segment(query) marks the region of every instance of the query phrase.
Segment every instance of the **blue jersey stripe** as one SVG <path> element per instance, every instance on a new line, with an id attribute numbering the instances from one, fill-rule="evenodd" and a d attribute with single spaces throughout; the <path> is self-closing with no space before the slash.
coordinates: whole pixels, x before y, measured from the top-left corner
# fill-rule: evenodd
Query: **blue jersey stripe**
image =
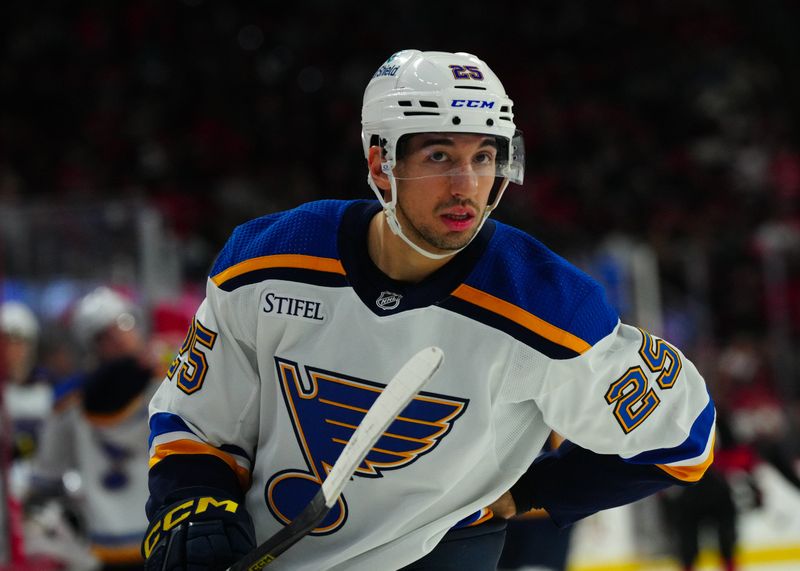
<path id="1" fill-rule="evenodd" d="M 152 415 L 149 422 L 150 430 L 150 435 L 148 441 L 148 447 L 152 447 L 154 438 L 160 435 L 175 432 L 186 432 L 191 434 L 195 434 L 178 415 L 162 412 Z M 216 448 L 225 452 L 243 457 L 250 461 L 250 455 L 241 447 L 230 444 L 224 444 Z"/>
<path id="2" fill-rule="evenodd" d="M 149 420 L 150 434 L 148 441 L 148 447 L 152 447 L 154 438 L 160 435 L 172 432 L 186 432 L 194 434 L 185 422 L 177 415 L 170 413 L 161 412 L 152 415 Z"/>
<path id="3" fill-rule="evenodd" d="M 53 397 L 55 402 L 59 402 L 69 396 L 74 394 L 83 387 L 86 377 L 84 374 L 80 373 L 71 376 L 53 385 Z"/>
<path id="4" fill-rule="evenodd" d="M 710 397 L 708 403 L 691 427 L 689 436 L 678 446 L 671 448 L 666 448 L 648 451 L 627 459 L 628 462 L 640 464 L 666 464 L 700 456 L 705 450 L 708 442 L 715 417 L 715 410 L 713 402 Z"/>
<path id="5" fill-rule="evenodd" d="M 482 518 L 486 515 L 484 508 L 473 513 L 459 521 L 455 525 L 450 528 L 451 530 L 464 528 L 471 526 L 475 524 Z"/>

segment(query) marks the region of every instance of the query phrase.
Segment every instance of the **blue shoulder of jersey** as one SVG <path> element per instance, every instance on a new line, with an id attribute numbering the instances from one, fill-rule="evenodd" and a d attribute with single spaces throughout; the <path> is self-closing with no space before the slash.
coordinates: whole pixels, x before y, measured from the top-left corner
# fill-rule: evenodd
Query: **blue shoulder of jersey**
<path id="1" fill-rule="evenodd" d="M 352 202 L 339 200 L 323 200 L 308 203 L 294 209 L 263 216 L 237 227 L 217 258 L 210 273 L 211 279 L 223 289 L 229 291 L 277 273 L 283 278 L 291 279 L 291 274 L 299 272 L 319 274 L 317 281 L 336 278 L 337 274 L 343 279 L 344 272 L 339 261 L 337 231 L 342 215 Z"/>
<path id="2" fill-rule="evenodd" d="M 481 260 L 455 295 L 465 302 L 472 304 L 475 311 L 483 314 L 483 320 L 487 320 L 554 358 L 568 358 L 581 354 L 612 331 L 619 319 L 617 312 L 607 301 L 602 286 L 591 277 L 526 233 L 502 223 L 496 223 L 496 232 Z"/>
<path id="3" fill-rule="evenodd" d="M 86 373 L 80 372 L 59 380 L 53 384 L 53 405 L 54 409 L 58 410 L 62 408 L 71 401 L 71 397 L 77 396 L 82 389 L 86 381 Z"/>
<path id="4" fill-rule="evenodd" d="M 322 200 L 308 203 L 293 209 L 263 216 L 243 224 L 237 227 L 219 255 L 211 272 L 212 276 L 248 259 L 279 254 L 294 254 L 333 258 L 337 258 L 337 229 L 342 215 L 351 202 L 336 200 Z"/>

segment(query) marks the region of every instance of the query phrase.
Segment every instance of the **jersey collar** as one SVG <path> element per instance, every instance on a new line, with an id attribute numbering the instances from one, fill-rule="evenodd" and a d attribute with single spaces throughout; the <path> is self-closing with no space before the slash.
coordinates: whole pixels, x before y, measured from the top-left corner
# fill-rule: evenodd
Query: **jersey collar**
<path id="1" fill-rule="evenodd" d="M 361 200 L 353 203 L 345 212 L 339 229 L 338 248 L 348 281 L 364 304 L 377 316 L 387 316 L 418 308 L 436 305 L 447 298 L 468 276 L 483 254 L 495 230 L 495 224 L 491 219 L 487 221 L 472 242 L 443 266 L 419 283 L 412 284 L 395 280 L 386 275 L 373 263 L 368 254 L 367 240 L 369 224 L 373 216 L 381 210 L 380 204 L 373 200 Z"/>

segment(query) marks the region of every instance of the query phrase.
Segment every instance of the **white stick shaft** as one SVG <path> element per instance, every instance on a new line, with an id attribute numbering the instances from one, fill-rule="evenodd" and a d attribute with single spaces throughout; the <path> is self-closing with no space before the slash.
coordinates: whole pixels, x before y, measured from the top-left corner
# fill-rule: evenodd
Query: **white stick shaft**
<path id="1" fill-rule="evenodd" d="M 370 408 L 343 450 L 321 486 L 326 499 L 326 505 L 331 508 L 336 502 L 344 486 L 372 447 L 388 427 L 409 403 L 414 396 L 439 368 L 443 358 L 443 351 L 437 347 L 427 347 L 416 354 L 404 365 L 390 381 Z"/>

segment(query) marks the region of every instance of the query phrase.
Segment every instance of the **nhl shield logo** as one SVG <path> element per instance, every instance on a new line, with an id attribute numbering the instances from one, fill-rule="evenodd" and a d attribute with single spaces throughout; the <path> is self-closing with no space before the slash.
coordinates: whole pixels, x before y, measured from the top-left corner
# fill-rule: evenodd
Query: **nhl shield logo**
<path id="1" fill-rule="evenodd" d="M 379 297 L 376 301 L 376 305 L 380 308 L 384 310 L 390 310 L 394 309 L 398 307 L 403 296 L 400 294 L 388 291 L 382 291 Z"/>

